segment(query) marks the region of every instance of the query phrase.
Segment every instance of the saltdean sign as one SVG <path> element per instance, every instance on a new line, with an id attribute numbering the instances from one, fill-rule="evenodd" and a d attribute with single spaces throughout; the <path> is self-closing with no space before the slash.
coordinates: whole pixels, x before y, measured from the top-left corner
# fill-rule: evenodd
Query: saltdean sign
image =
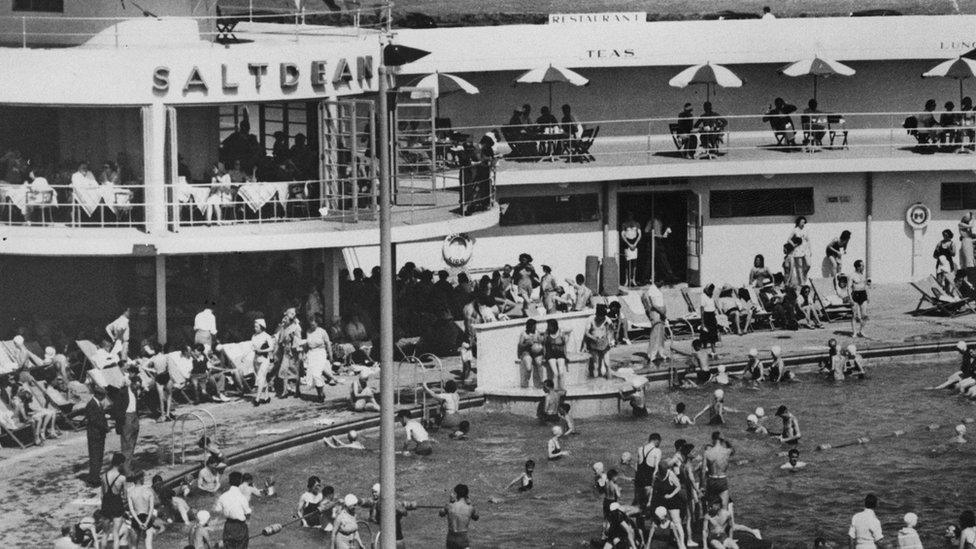
<path id="1" fill-rule="evenodd" d="M 184 95 L 195 92 L 207 95 L 213 90 L 228 94 L 234 94 L 241 88 L 249 87 L 259 92 L 263 85 L 275 85 L 283 92 L 295 89 L 304 80 L 317 89 L 329 86 L 336 88 L 347 85 L 355 80 L 360 82 L 373 80 L 373 56 L 359 56 L 351 62 L 345 58 L 330 61 L 314 60 L 304 67 L 292 62 L 268 63 L 247 63 L 241 66 L 222 64 L 218 67 L 194 65 L 173 69 L 167 66 L 157 66 L 152 73 L 152 88 L 157 95 L 164 95 L 173 89 L 179 89 Z"/>
<path id="2" fill-rule="evenodd" d="M 647 19 L 647 12 L 606 12 L 602 13 L 583 13 L 561 14 L 549 14 L 548 24 L 581 25 L 616 24 L 626 24 L 645 23 Z"/>

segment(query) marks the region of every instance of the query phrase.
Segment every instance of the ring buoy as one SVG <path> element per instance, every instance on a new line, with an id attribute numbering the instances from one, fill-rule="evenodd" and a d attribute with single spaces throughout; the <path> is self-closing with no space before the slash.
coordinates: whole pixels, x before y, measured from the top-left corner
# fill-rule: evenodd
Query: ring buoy
<path id="1" fill-rule="evenodd" d="M 446 236 L 442 246 L 442 256 L 444 260 L 449 266 L 456 267 L 464 267 L 470 260 L 473 253 L 474 239 L 466 234 L 454 234 Z"/>

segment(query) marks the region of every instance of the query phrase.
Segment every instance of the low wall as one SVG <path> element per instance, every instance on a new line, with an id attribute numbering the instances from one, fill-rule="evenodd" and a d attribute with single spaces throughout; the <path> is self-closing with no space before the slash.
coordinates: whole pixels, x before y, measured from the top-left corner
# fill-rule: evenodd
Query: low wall
<path id="1" fill-rule="evenodd" d="M 524 332 L 526 318 L 476 325 L 475 329 L 478 348 L 477 366 L 478 370 L 478 390 L 484 392 L 490 392 L 495 390 L 520 388 L 520 374 L 517 359 L 517 346 L 520 334 Z M 548 319 L 557 319 L 561 330 L 571 330 L 567 345 L 567 352 L 571 353 L 580 349 L 583 334 L 593 313 L 592 309 L 578 312 L 560 313 L 535 317 L 539 333 L 544 333 Z"/>

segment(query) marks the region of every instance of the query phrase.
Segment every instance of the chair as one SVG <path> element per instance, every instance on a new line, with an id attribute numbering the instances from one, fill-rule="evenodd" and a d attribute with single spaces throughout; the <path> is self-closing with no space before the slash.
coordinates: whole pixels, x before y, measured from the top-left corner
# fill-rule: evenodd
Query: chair
<path id="1" fill-rule="evenodd" d="M 802 143 L 804 152 L 819 152 L 823 146 L 823 138 L 827 135 L 828 121 L 827 116 L 822 113 L 816 112 L 804 113 L 801 117 L 801 126 L 803 133 Z"/>
<path id="2" fill-rule="evenodd" d="M 849 318 L 853 315 L 853 309 L 851 304 L 845 300 L 843 303 L 836 303 L 828 298 L 833 295 L 838 295 L 834 287 L 834 278 L 810 278 L 809 283 L 813 297 L 820 306 L 821 311 L 828 322 L 838 320 Z"/>
<path id="3" fill-rule="evenodd" d="M 697 148 L 697 136 L 693 134 L 689 134 L 679 133 L 679 123 L 669 123 L 669 132 L 676 147 L 682 154 L 685 158 L 694 158 Z"/>
<path id="4" fill-rule="evenodd" d="M 915 309 L 910 313 L 914 316 L 935 316 L 954 317 L 976 311 L 969 299 L 945 295 L 939 289 L 939 284 L 932 275 L 930 275 L 917 281 L 912 282 L 909 284 L 920 293 L 921 297 Z M 923 304 L 927 305 L 923 309 Z"/>
<path id="5" fill-rule="evenodd" d="M 664 297 L 667 317 L 670 323 L 670 327 L 673 336 L 679 332 L 686 333 L 692 336 L 696 334 L 697 328 L 701 323 L 701 319 L 697 311 L 693 312 L 690 308 L 687 300 L 681 289 L 662 289 L 662 293 Z"/>
<path id="6" fill-rule="evenodd" d="M 36 380 L 31 379 L 28 384 L 28 388 L 36 401 L 55 411 L 57 415 L 56 419 L 69 430 L 77 430 L 83 427 L 83 422 L 75 420 L 71 416 L 83 413 L 83 409 L 75 410 L 74 404 L 64 399 L 62 395 L 52 388 L 43 388 Z"/>
<path id="7" fill-rule="evenodd" d="M 43 225 L 47 223 L 49 219 L 53 221 L 53 216 L 50 215 L 50 210 L 54 204 L 54 190 L 43 190 L 39 191 L 33 190 L 28 190 L 26 194 L 26 199 L 28 223 L 30 223 L 30 212 L 32 208 L 36 208 L 40 210 L 41 224 Z"/>
<path id="8" fill-rule="evenodd" d="M 651 329 L 653 325 L 643 309 L 643 305 L 638 294 L 634 293 L 630 293 L 618 297 L 617 300 L 620 304 L 620 313 L 627 321 L 629 325 L 628 336 L 632 341 L 640 339 L 645 333 Z M 630 337 L 630 332 L 639 332 L 639 337 Z"/>
<path id="9" fill-rule="evenodd" d="M 115 213 L 116 217 L 120 222 L 124 217 L 127 221 L 131 221 L 132 203 L 133 192 L 128 189 L 116 189 L 113 193 L 113 202 L 115 206 Z"/>
<path id="10" fill-rule="evenodd" d="M 835 141 L 838 134 L 843 138 L 838 148 L 843 149 L 848 149 L 848 131 L 846 127 L 846 122 L 844 116 L 840 114 L 827 114 L 827 124 L 829 141 L 831 149 L 835 148 Z"/>
<path id="11" fill-rule="evenodd" d="M 85 363 L 90 365 L 92 369 L 96 369 L 100 370 L 107 365 L 100 361 L 97 354 L 98 348 L 91 340 L 76 340 L 76 345 L 85 357 Z"/>
<path id="12" fill-rule="evenodd" d="M 578 139 L 572 140 L 569 162 L 593 162 L 595 159 L 589 151 L 599 133 L 600 127 L 597 126 L 592 128 L 584 128 Z"/>
<path id="13" fill-rule="evenodd" d="M 700 316 L 698 312 L 701 307 L 701 303 L 702 289 L 686 287 L 681 289 L 682 296 L 686 303 L 689 313 L 694 315 L 700 321 Z M 731 326 L 730 321 L 726 315 L 717 310 L 716 313 L 716 320 L 718 327 L 725 333 L 729 333 Z"/>
<path id="14" fill-rule="evenodd" d="M 0 398 L 0 415 L 10 418 L 8 422 L 0 421 L 0 437 L 5 436 L 14 442 L 22 449 L 26 449 L 27 447 L 18 435 L 22 435 L 26 432 L 31 432 L 31 438 L 26 439 L 33 442 L 33 427 L 29 424 L 21 423 L 14 413 L 7 404 Z"/>
<path id="15" fill-rule="evenodd" d="M 754 305 L 753 318 L 753 325 L 760 323 L 764 323 L 768 325 L 769 329 L 773 330 L 775 327 L 773 315 L 766 309 L 758 294 L 757 288 L 751 287 L 747 288 L 749 294 L 750 302 Z"/>
<path id="16" fill-rule="evenodd" d="M 288 186 L 288 195 L 286 203 L 286 217 L 293 218 L 306 218 L 310 217 L 310 209 L 308 205 L 308 198 L 305 184 L 293 184 Z"/>

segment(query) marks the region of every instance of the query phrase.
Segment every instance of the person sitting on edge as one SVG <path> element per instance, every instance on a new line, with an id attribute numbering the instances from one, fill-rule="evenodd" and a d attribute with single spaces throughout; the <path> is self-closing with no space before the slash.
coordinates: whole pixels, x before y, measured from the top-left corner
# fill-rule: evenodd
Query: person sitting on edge
<path id="1" fill-rule="evenodd" d="M 221 483 L 221 473 L 220 468 L 221 462 L 218 457 L 212 455 L 207 458 L 205 466 L 198 474 L 197 487 L 199 490 L 207 494 L 216 495 L 220 489 Z"/>
<path id="2" fill-rule="evenodd" d="M 403 454 L 408 455 L 411 453 L 421 456 L 425 456 L 430 455 L 433 451 L 433 447 L 427 431 L 419 421 L 411 418 L 409 410 L 401 410 L 397 415 L 398 420 L 405 430 L 406 435 L 403 447 Z"/>
<path id="3" fill-rule="evenodd" d="M 357 377 L 357 380 L 350 385 L 350 400 L 353 410 L 358 412 L 369 411 L 380 412 L 380 406 L 376 400 L 374 391 L 369 385 L 368 380 L 372 373 L 371 370 L 362 370 Z"/>
<path id="4" fill-rule="evenodd" d="M 770 350 L 771 356 L 771 364 L 769 370 L 769 380 L 774 383 L 777 383 L 795 380 L 795 375 L 785 367 L 785 364 L 781 356 L 782 351 L 779 346 L 772 346 Z"/>
<path id="5" fill-rule="evenodd" d="M 745 373 L 749 380 L 755 383 L 764 381 L 765 377 L 765 368 L 763 363 L 759 357 L 759 351 L 755 348 L 751 348 L 748 353 L 748 360 L 745 369 Z"/>
<path id="6" fill-rule="evenodd" d="M 551 379 L 547 379 L 543 383 L 542 389 L 544 393 L 543 399 L 540 402 L 537 409 L 537 417 L 542 421 L 548 423 L 559 423 L 560 419 L 558 413 L 559 406 L 565 398 L 567 393 L 564 389 L 555 389 Z"/>
<path id="7" fill-rule="evenodd" d="M 533 487 L 533 475 L 535 466 L 535 462 L 530 459 L 525 462 L 524 467 L 524 472 L 506 486 L 506 490 L 518 485 L 518 492 L 525 492 L 531 490 Z"/>
<path id="8" fill-rule="evenodd" d="M 563 434 L 563 430 L 560 426 L 556 425 L 551 428 L 552 436 L 547 443 L 547 459 L 551 461 L 555 461 L 569 455 L 569 452 L 562 450 L 559 439 Z"/>
<path id="9" fill-rule="evenodd" d="M 807 466 L 806 462 L 799 461 L 799 457 L 800 453 L 798 449 L 794 448 L 791 448 L 788 453 L 788 462 L 782 465 L 780 469 L 794 472 Z"/>
<path id="10" fill-rule="evenodd" d="M 937 386 L 927 388 L 931 390 L 940 389 L 950 389 L 955 388 L 959 390 L 960 394 L 964 393 L 971 387 L 976 386 L 976 366 L 974 366 L 973 356 L 965 341 L 959 341 L 956 345 L 956 349 L 959 353 L 961 357 L 961 363 L 960 370 L 950 375 L 945 382 Z"/>

